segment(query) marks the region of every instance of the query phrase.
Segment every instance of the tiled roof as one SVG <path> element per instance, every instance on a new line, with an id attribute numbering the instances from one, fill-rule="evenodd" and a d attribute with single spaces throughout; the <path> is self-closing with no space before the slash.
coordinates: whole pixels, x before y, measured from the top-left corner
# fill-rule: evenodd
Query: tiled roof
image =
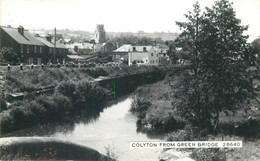
<path id="1" fill-rule="evenodd" d="M 131 50 L 132 45 L 128 44 L 126 44 L 120 47 L 113 51 L 116 52 L 129 52 L 127 51 Z"/>
<path id="2" fill-rule="evenodd" d="M 31 45 L 36 45 L 43 46 L 43 43 L 37 39 L 34 35 L 27 30 L 24 30 L 24 35 L 22 35 L 19 33 L 17 28 L 5 27 L 1 27 L 5 32 L 13 38 L 16 42 L 20 44 Z"/>
<path id="3" fill-rule="evenodd" d="M 77 59 L 77 60 L 81 59 L 85 59 L 86 58 L 76 55 L 66 55 L 71 59 Z"/>
<path id="4" fill-rule="evenodd" d="M 152 50 L 150 49 L 154 47 L 150 46 L 135 46 L 128 44 L 126 44 L 122 46 L 115 50 L 113 51 L 116 52 L 126 52 L 133 51 L 133 47 L 135 47 L 136 51 L 139 52 L 143 52 L 144 47 L 146 47 L 146 48 L 147 51 Z"/>
<path id="5" fill-rule="evenodd" d="M 53 42 L 49 42 L 46 38 L 40 37 L 35 37 L 45 45 L 48 47 L 50 47 L 54 48 L 54 46 Z M 56 43 L 56 48 L 67 48 L 67 47 L 57 42 Z"/>
<path id="6" fill-rule="evenodd" d="M 50 42 L 44 38 L 40 37 L 35 37 L 48 47 L 54 47 L 54 44 Z"/>
<path id="7" fill-rule="evenodd" d="M 135 47 L 137 52 L 142 52 L 144 47 L 146 48 L 146 51 L 151 51 L 149 50 L 153 47 L 151 46 L 132 46 L 131 51 L 133 51 L 133 47 Z"/>
<path id="8" fill-rule="evenodd" d="M 56 48 L 61 48 L 66 49 L 68 48 L 64 45 L 60 44 L 61 43 L 56 42 Z"/>

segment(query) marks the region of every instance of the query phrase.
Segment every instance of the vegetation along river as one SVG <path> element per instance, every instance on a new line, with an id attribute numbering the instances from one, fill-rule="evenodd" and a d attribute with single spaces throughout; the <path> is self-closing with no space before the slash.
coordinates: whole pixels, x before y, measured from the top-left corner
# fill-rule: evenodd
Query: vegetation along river
<path id="1" fill-rule="evenodd" d="M 111 106 L 104 109 L 97 118 L 93 119 L 87 119 L 91 121 L 78 121 L 72 125 L 54 125 L 52 124 L 47 127 L 40 127 L 32 128 L 27 130 L 23 130 L 12 133 L 12 135 L 19 136 L 46 136 L 69 141 L 82 145 L 90 147 L 99 151 L 105 155 L 107 151 L 105 147 L 110 147 L 110 151 L 112 151 L 118 158 L 118 160 L 129 161 L 134 161 L 138 160 L 142 161 L 149 160 L 149 161 L 158 160 L 158 157 L 162 149 L 129 149 L 129 142 L 134 141 L 162 141 L 164 136 L 151 136 L 143 133 L 137 132 L 136 123 L 136 118 L 129 110 L 131 105 L 132 97 L 128 96 L 117 103 L 111 105 Z"/>

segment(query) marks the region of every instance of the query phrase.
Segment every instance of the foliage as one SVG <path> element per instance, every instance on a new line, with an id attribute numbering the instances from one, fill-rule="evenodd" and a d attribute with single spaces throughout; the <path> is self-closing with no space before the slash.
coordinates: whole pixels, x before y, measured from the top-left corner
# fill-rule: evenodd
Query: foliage
<path id="1" fill-rule="evenodd" d="M 109 161 L 118 161 L 118 157 L 115 153 L 114 151 L 114 147 L 113 147 L 109 145 L 107 146 L 105 146 L 106 154 L 110 159 Z"/>
<path id="2" fill-rule="evenodd" d="M 240 25 L 240 20 L 236 18 L 235 12 L 231 3 L 227 0 L 219 0 L 210 8 L 206 8 L 206 12 L 201 13 L 200 7 L 198 3 L 195 4 L 193 12 L 189 12 L 184 16 L 189 20 L 186 22 L 177 22 L 177 24 L 183 31 L 179 38 L 179 44 L 183 46 L 183 50 L 190 53 L 191 67 L 191 73 L 186 73 L 183 77 L 183 87 L 180 91 L 182 98 L 182 103 L 178 106 L 183 116 L 191 120 L 197 125 L 201 127 L 210 127 L 212 118 L 214 118 L 214 125 L 217 125 L 219 118 L 219 114 L 221 111 L 228 110 L 235 111 L 243 107 L 244 104 L 249 102 L 249 100 L 254 94 L 251 76 L 247 69 L 249 65 L 253 64 L 253 54 L 250 48 L 250 45 L 246 43 L 248 37 L 243 35 L 243 31 L 247 30 L 247 26 Z"/>
<path id="3" fill-rule="evenodd" d="M 176 132 L 171 132 L 173 133 L 168 134 L 167 139 L 169 141 L 200 141 L 207 140 L 206 133 L 207 135 L 207 131 L 206 130 L 202 130 L 196 127 L 191 126 L 191 125 L 188 124 L 184 127 L 186 128 L 180 129 Z"/>
<path id="4" fill-rule="evenodd" d="M 225 161 L 227 160 L 226 156 L 225 151 L 218 148 L 215 149 L 211 148 L 213 149 L 208 148 L 210 149 L 195 149 L 191 155 L 191 159 L 192 158 L 196 160 L 203 161 Z"/>
<path id="5" fill-rule="evenodd" d="M 8 63 L 13 64 L 18 64 L 20 61 L 20 59 L 17 53 L 14 52 L 13 48 L 2 48 L 0 54 L 1 54 L 3 59 L 7 61 Z"/>
<path id="6" fill-rule="evenodd" d="M 1 93 L 0 96 L 0 112 L 1 112 L 7 109 L 7 104 L 5 100 L 4 99 L 3 95 Z"/>

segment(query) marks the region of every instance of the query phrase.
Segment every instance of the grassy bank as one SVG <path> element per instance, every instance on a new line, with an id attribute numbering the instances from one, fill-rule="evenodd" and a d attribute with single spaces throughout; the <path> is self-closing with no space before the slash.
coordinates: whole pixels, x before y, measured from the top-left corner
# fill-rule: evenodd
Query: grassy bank
<path id="1" fill-rule="evenodd" d="M 1 69 L 5 75 L 5 82 L 0 96 L 1 100 L 1 132 L 2 134 L 25 128 L 44 123 L 64 121 L 72 121 L 74 120 L 73 116 L 82 115 L 88 116 L 85 118 L 96 118 L 102 110 L 108 101 L 114 99 L 112 90 L 100 86 L 97 82 L 93 82 L 94 79 L 100 76 L 115 76 L 128 77 L 128 75 L 136 75 L 136 77 L 141 77 L 143 72 L 149 72 L 161 70 L 153 67 L 134 67 L 130 68 L 124 67 L 120 68 L 118 67 L 114 68 L 110 67 L 106 68 L 94 68 L 90 69 L 84 68 L 80 69 L 74 68 L 43 68 L 45 69 L 37 68 L 31 69 L 27 68 L 21 71 L 18 67 L 10 69 L 12 70 L 7 73 L 7 69 Z M 9 93 L 23 92 L 24 96 L 23 99 L 9 100 Z M 137 79 L 133 77 L 130 81 L 135 82 Z M 51 89 L 44 92 L 39 92 L 45 89 Z M 137 86 L 131 86 L 131 88 L 135 88 Z M 124 91 L 128 91 L 125 88 Z"/>
<path id="2" fill-rule="evenodd" d="M 0 150 L 1 154 L 0 158 L 3 160 L 60 160 L 81 160 L 112 161 L 113 159 L 106 156 L 93 149 L 87 147 L 72 143 L 68 141 L 60 140 L 55 139 L 46 137 L 10 137 L 8 138 L 1 138 L 0 140 L 2 144 L 0 146 Z"/>
<path id="3" fill-rule="evenodd" d="M 181 118 L 177 110 L 174 105 L 180 101 L 176 95 L 178 96 L 177 90 L 182 87 L 180 85 L 179 87 L 180 75 L 184 70 L 180 71 L 171 72 L 166 79 L 162 81 L 137 88 L 133 100 L 131 110 L 138 118 L 137 125 L 141 131 L 151 133 L 151 132 L 164 133 L 168 134 L 167 140 L 172 141 L 187 141 L 220 140 L 233 140 L 230 138 L 234 138 L 238 140 L 243 140 L 243 143 L 247 146 L 257 148 L 256 152 L 260 150 L 255 144 L 255 142 L 259 142 L 260 120 L 259 104 L 253 98 L 251 101 L 251 105 L 240 110 L 235 113 L 228 111 L 220 113 L 220 117 L 219 128 L 213 133 L 207 129 L 200 129 L 191 124 L 190 122 Z M 253 153 L 244 148 L 239 150 L 203 149 L 191 150 L 191 157 L 197 160 L 232 160 L 231 154 L 239 153 L 239 160 L 247 160 L 246 155 L 250 158 L 256 158 L 255 154 L 251 156 L 249 155 Z M 260 81 L 256 79 L 254 83 L 259 86 L 260 85 Z M 260 96 L 258 92 L 257 99 L 260 100 Z"/>

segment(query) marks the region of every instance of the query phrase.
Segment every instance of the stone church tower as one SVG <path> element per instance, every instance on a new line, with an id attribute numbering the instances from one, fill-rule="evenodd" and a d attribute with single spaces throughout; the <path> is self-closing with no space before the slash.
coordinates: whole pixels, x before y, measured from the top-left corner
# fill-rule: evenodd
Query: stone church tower
<path id="1" fill-rule="evenodd" d="M 98 24 L 96 25 L 95 36 L 95 42 L 98 43 L 102 43 L 106 42 L 106 33 L 104 27 L 104 25 L 102 24 Z"/>

